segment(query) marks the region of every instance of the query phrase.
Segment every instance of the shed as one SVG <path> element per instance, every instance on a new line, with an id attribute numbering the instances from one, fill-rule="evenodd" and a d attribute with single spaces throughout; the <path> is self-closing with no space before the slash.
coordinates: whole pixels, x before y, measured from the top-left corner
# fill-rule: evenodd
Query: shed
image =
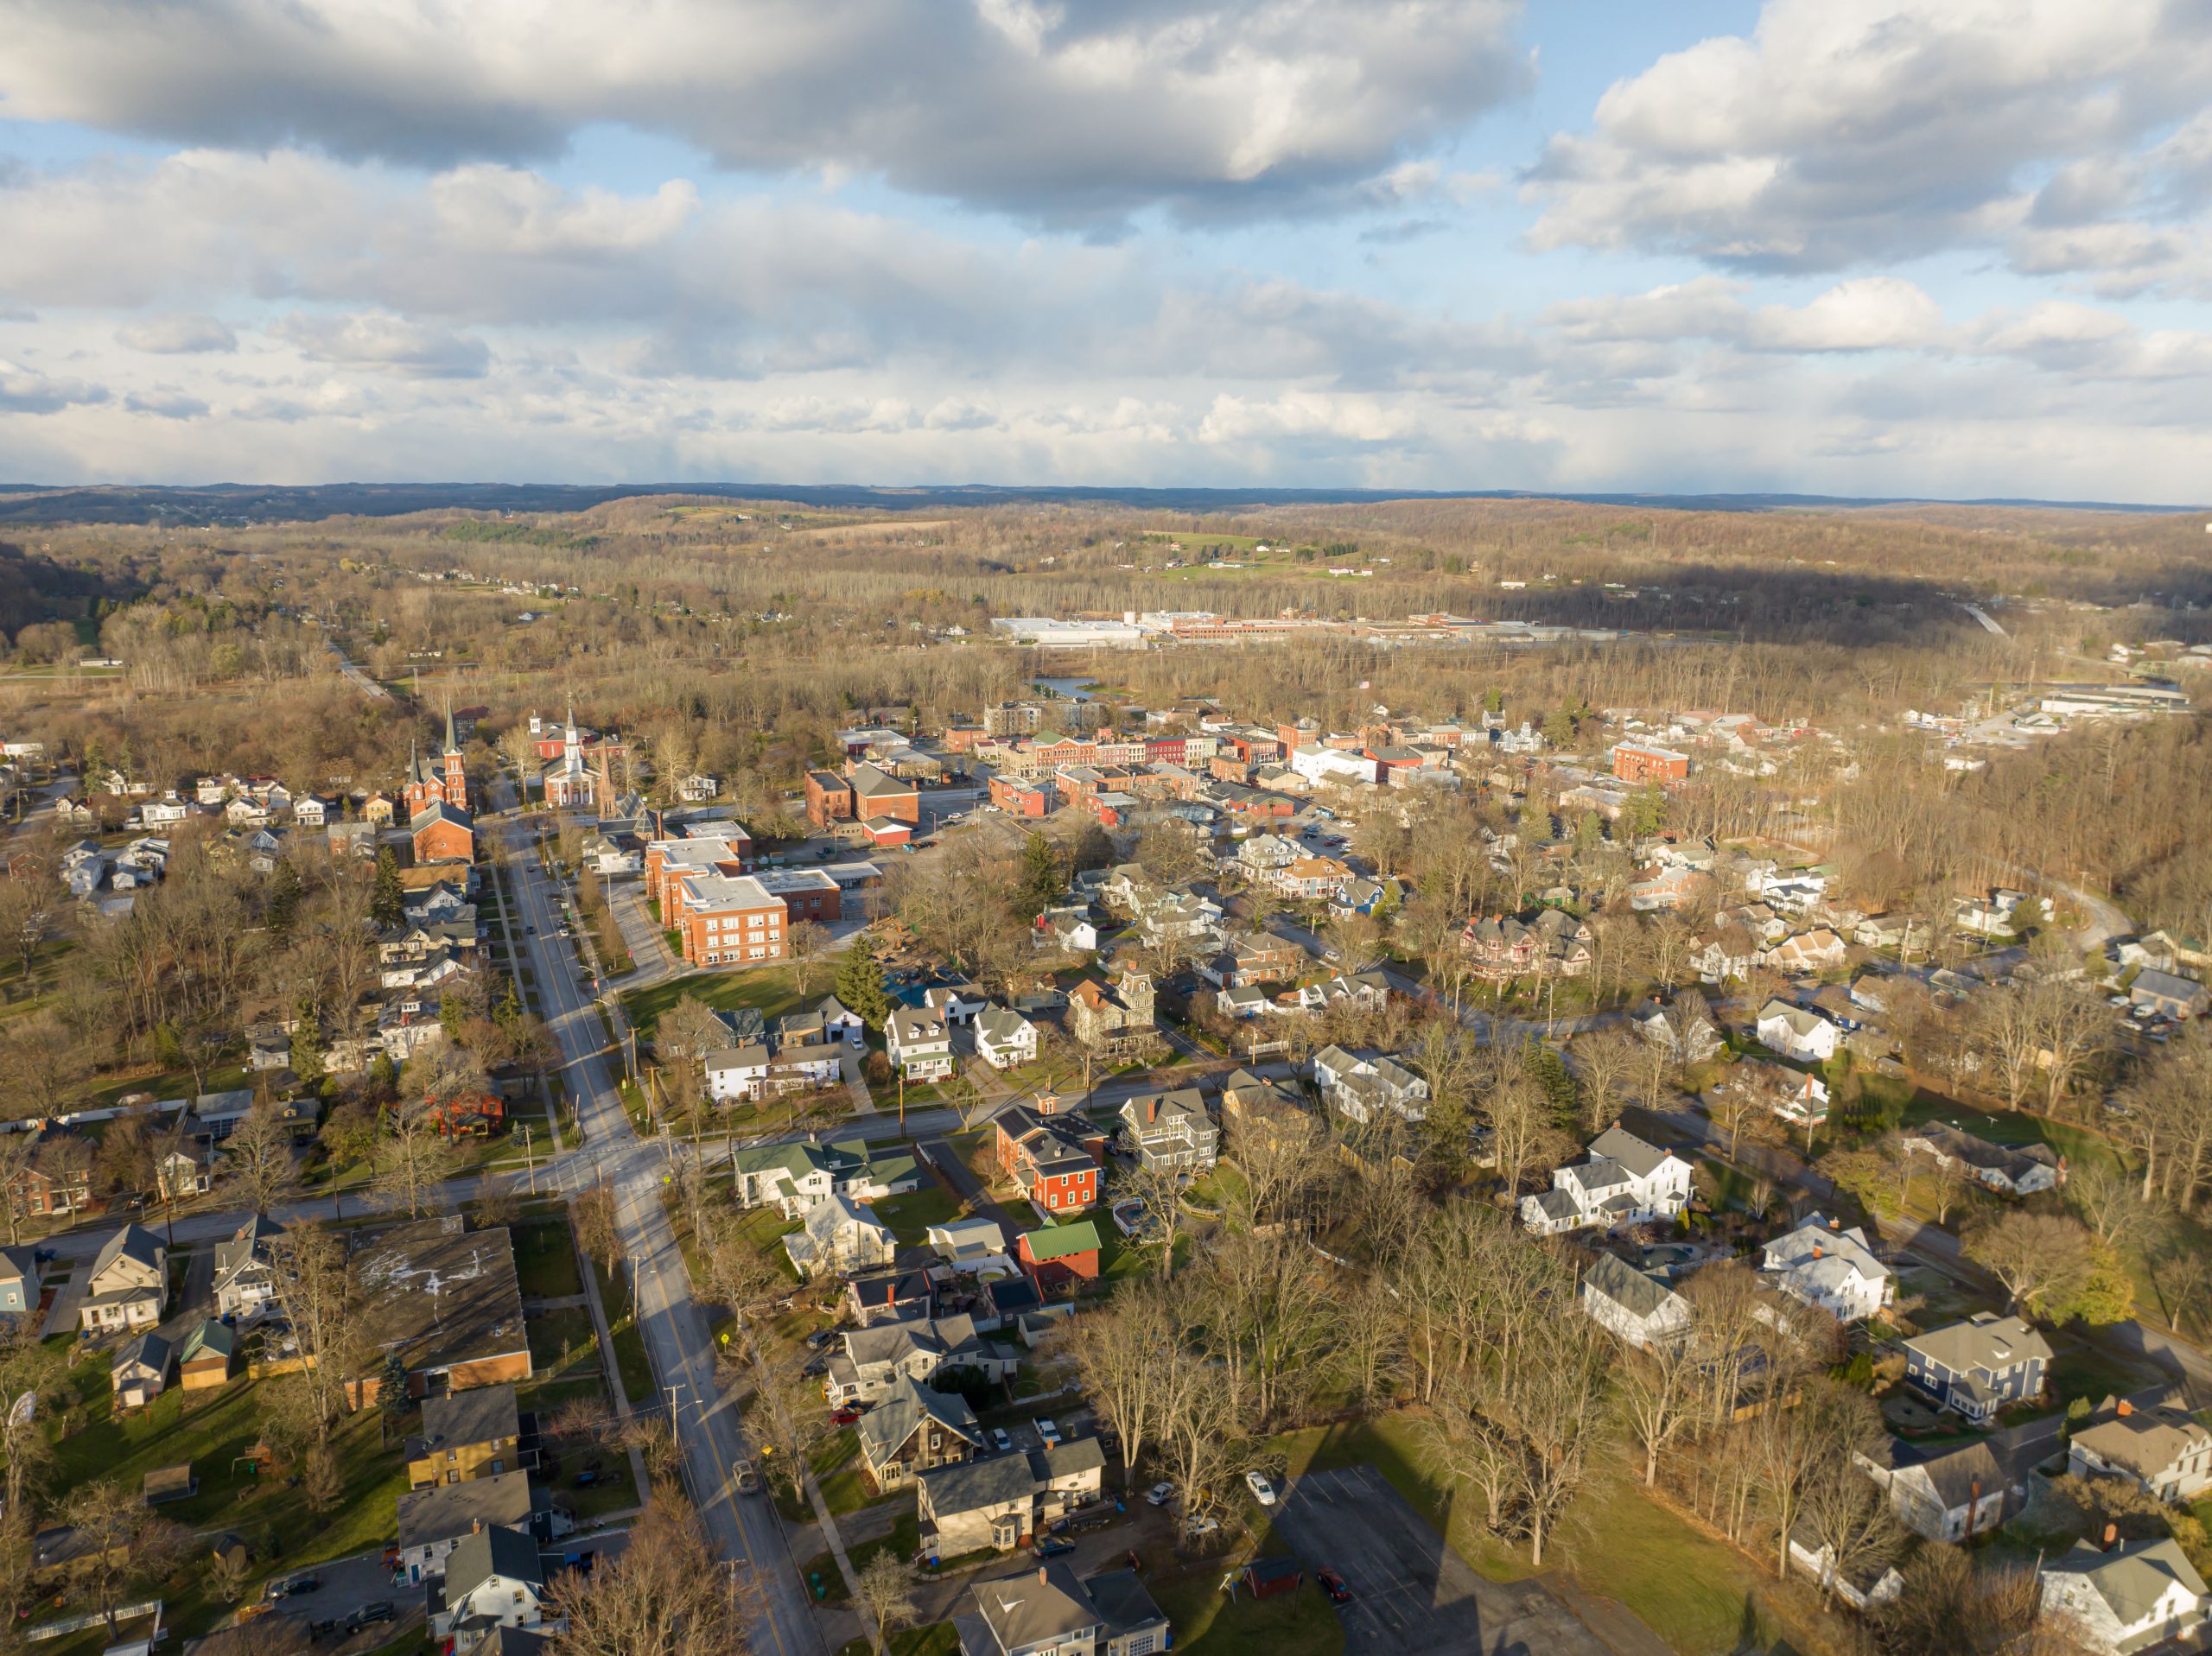
<path id="1" fill-rule="evenodd" d="M 144 1476 L 143 1485 L 143 1499 L 149 1505 L 190 1497 L 197 1492 L 197 1481 L 193 1477 L 191 1462 L 149 1470 Z"/>
<path id="2" fill-rule="evenodd" d="M 227 1383 L 235 1351 L 236 1336 L 232 1327 L 213 1318 L 204 1320 L 186 1336 L 179 1361 L 180 1384 L 186 1392 L 218 1388 Z"/>
<path id="3" fill-rule="evenodd" d="M 1245 1565 L 1238 1577 L 1255 1598 L 1265 1598 L 1294 1591 L 1302 1584 L 1305 1577 L 1302 1565 L 1294 1558 L 1255 1558 Z"/>

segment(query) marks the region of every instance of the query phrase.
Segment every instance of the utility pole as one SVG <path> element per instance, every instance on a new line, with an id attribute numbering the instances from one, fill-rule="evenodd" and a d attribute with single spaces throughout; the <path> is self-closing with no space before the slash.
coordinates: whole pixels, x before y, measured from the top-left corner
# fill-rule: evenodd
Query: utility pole
<path id="1" fill-rule="evenodd" d="M 526 1164 L 529 1170 L 530 1190 L 532 1196 L 536 1194 L 534 1160 L 531 1152 L 531 1128 L 528 1123 L 524 1123 L 522 1128 Z"/>
<path id="2" fill-rule="evenodd" d="M 669 1393 L 671 1399 L 671 1422 L 672 1444 L 680 1457 L 681 1450 L 677 1396 L 680 1387 L 677 1385 L 672 1384 L 663 1388 Z"/>

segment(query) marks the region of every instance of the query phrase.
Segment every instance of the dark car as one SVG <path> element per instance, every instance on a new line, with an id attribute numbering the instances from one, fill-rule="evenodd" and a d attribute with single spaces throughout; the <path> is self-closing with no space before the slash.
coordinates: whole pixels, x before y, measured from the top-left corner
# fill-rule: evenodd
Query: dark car
<path id="1" fill-rule="evenodd" d="M 1353 1596 L 1348 1585 L 1341 1575 L 1331 1569 L 1325 1568 L 1316 1571 L 1316 1580 L 1333 1603 L 1344 1603 L 1351 1602 Z"/>
<path id="2" fill-rule="evenodd" d="M 1048 1558 L 1075 1551 L 1075 1545 L 1072 1541 L 1053 1538 L 1039 1539 L 1033 1549 L 1039 1558 Z"/>
<path id="3" fill-rule="evenodd" d="M 803 1376 L 808 1378 L 819 1377 L 826 1374 L 829 1359 L 825 1356 L 817 1356 L 804 1366 L 801 1371 Z"/>
<path id="4" fill-rule="evenodd" d="M 836 1338 L 836 1331 L 833 1329 L 821 1329 L 814 1331 L 807 1336 L 804 1342 L 810 1349 L 819 1350 L 831 1343 Z"/>
<path id="5" fill-rule="evenodd" d="M 340 1623 L 334 1617 L 311 1621 L 307 1627 L 310 1640 L 319 1640 L 330 1636 L 338 1631 Z"/>
<path id="6" fill-rule="evenodd" d="M 348 1615 L 345 1622 L 346 1630 L 349 1634 L 372 1625 L 393 1621 L 395 1615 L 395 1607 L 390 1601 L 374 1601 L 363 1605 Z"/>

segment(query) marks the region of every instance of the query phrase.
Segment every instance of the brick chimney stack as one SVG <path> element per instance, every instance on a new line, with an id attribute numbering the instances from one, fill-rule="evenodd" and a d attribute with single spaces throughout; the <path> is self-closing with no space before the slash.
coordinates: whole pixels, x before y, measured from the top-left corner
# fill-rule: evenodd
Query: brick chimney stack
<path id="1" fill-rule="evenodd" d="M 2127 1399 L 2122 1398 L 2117 1401 L 2117 1415 L 2122 1418 L 2130 1417 L 2133 1412 L 2133 1405 Z"/>

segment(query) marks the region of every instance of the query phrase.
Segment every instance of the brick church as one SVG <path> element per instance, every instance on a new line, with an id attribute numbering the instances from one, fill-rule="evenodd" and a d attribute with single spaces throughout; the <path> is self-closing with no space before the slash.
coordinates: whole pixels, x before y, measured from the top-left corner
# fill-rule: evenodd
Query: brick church
<path id="1" fill-rule="evenodd" d="M 457 737 L 453 714 L 448 706 L 446 722 L 445 751 L 441 760 L 426 769 L 418 751 L 411 748 L 409 771 L 404 790 L 404 811 L 410 821 L 434 805 L 443 803 L 465 813 L 470 810 L 469 796 L 460 741 Z"/>

